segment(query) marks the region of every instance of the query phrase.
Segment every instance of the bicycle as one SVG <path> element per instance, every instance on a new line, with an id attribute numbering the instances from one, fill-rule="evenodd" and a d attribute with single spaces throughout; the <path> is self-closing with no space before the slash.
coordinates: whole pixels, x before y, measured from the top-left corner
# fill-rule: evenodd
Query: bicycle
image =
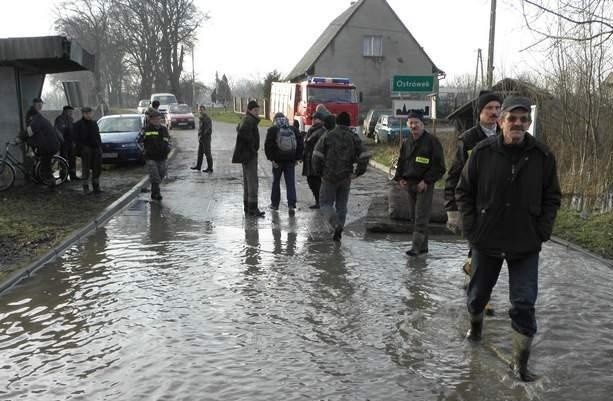
<path id="1" fill-rule="evenodd" d="M 40 160 L 36 154 L 34 155 L 35 162 L 33 163 L 31 171 L 10 152 L 10 146 L 16 146 L 18 142 L 6 142 L 4 154 L 0 160 L 0 191 L 5 191 L 14 185 L 18 169 L 27 179 L 37 183 L 60 185 L 66 181 L 68 177 L 68 164 L 65 159 L 58 155 L 54 155 L 51 162 L 52 180 L 41 178 L 41 165 Z"/>

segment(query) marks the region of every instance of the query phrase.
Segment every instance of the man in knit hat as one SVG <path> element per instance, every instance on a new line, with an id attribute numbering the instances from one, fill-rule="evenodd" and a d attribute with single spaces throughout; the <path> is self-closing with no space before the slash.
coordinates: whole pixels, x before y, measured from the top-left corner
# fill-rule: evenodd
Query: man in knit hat
<path id="1" fill-rule="evenodd" d="M 347 206 L 352 179 L 364 174 L 367 168 L 370 155 L 360 138 L 349 127 L 351 123 L 349 113 L 341 112 L 336 119 L 336 127 L 322 136 L 317 143 L 313 152 L 312 161 L 313 173 L 322 177 L 322 183 L 320 193 L 320 203 L 322 212 L 334 229 L 333 241 L 340 242 L 347 213 Z"/>
<path id="2" fill-rule="evenodd" d="M 476 115 L 478 118 L 478 123 L 473 127 L 459 135 L 453 162 L 449 170 L 445 185 L 445 207 L 447 211 L 447 224 L 450 230 L 458 233 L 462 230 L 460 222 L 460 214 L 455 199 L 455 191 L 463 168 L 469 156 L 476 144 L 489 137 L 499 134 L 500 130 L 497 121 L 500 115 L 502 100 L 500 96 L 494 92 L 488 91 L 482 91 L 479 96 L 476 102 Z M 467 276 L 470 276 L 471 270 L 471 253 L 469 252 L 468 259 L 464 265 L 463 269 Z M 487 314 L 492 314 L 493 310 L 488 302 L 486 309 Z"/>

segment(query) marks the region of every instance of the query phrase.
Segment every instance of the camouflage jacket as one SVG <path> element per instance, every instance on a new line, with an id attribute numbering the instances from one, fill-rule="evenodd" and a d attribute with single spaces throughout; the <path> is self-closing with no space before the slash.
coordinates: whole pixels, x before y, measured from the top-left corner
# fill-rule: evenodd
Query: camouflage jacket
<path id="1" fill-rule="evenodd" d="M 352 132 L 347 126 L 337 125 L 334 129 L 325 133 L 318 141 L 313 152 L 312 161 L 312 168 L 315 175 L 320 175 L 325 180 L 331 182 L 338 182 L 348 178 L 353 174 L 357 176 L 364 174 L 366 170 L 371 155 L 367 150 L 358 135 Z M 354 172 L 354 164 L 358 164 L 357 165 Z"/>

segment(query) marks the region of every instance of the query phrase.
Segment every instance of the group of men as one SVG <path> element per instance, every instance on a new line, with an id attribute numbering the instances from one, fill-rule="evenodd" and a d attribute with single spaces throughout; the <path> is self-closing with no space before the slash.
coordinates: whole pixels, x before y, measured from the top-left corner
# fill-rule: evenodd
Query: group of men
<path id="1" fill-rule="evenodd" d="M 453 162 L 445 181 L 445 194 L 448 225 L 452 230 L 462 232 L 470 244 L 467 295 L 467 305 L 470 321 L 467 339 L 474 342 L 481 341 L 484 312 L 505 260 L 508 267 L 513 351 L 511 369 L 521 381 L 531 381 L 536 378 L 528 369 L 531 344 L 536 331 L 535 305 L 538 289 L 538 262 L 542 243 L 550 238 L 561 197 L 555 158 L 550 149 L 527 132 L 532 122 L 530 100 L 524 97 L 508 96 L 503 100 L 494 92 L 482 92 L 476 103 L 478 125 L 459 135 Z M 285 175 L 289 212 L 294 214 L 296 203 L 294 169 L 296 162 L 303 160 L 303 171 L 315 199 L 312 209 L 320 208 L 334 229 L 333 240 L 340 241 L 345 221 L 351 181 L 365 172 L 370 156 L 359 137 L 350 129 L 350 119 L 348 113 L 340 113 L 335 119 L 322 107 L 313 115 L 313 125 L 303 138 L 282 113 L 276 114 L 266 139 L 266 155 L 273 167 L 273 188 L 271 196 L 271 208 L 278 211 L 280 177 Z M 443 178 L 446 172 L 443 148 L 439 140 L 425 129 L 423 115 L 412 111 L 406 120 L 411 135 L 402 143 L 395 179 L 407 192 L 413 231 L 409 257 L 428 253 L 428 226 L 431 213 L 435 183 Z M 237 140 L 232 162 L 242 164 L 244 191 L 244 211 L 249 216 L 263 217 L 265 213 L 258 208 L 257 154 L 259 147 L 259 106 L 252 100 L 237 128 Z"/>
<path id="2" fill-rule="evenodd" d="M 72 181 L 82 180 L 84 193 L 90 192 L 89 180 L 91 174 L 91 188 L 94 193 L 101 193 L 99 180 L 102 161 L 102 150 L 101 139 L 98 127 L 93 115 L 93 110 L 89 107 L 80 108 L 82 117 L 77 123 L 73 121 L 73 107 L 68 105 L 63 107 L 63 111 L 55 120 L 54 126 L 41 114 L 44 102 L 39 98 L 34 98 L 31 106 L 26 114 L 26 123 L 27 141 L 35 150 L 40 160 L 42 177 L 51 189 L 55 187 L 56 181 L 52 173 L 52 157 L 58 153 L 68 162 L 69 176 Z M 76 175 L 76 156 L 81 158 L 81 178 Z"/>

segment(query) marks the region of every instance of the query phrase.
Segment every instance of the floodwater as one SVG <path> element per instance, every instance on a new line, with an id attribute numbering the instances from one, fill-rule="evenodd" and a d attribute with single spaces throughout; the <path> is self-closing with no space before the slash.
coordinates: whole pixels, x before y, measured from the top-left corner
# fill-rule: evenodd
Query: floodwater
<path id="1" fill-rule="evenodd" d="M 409 239 L 403 235 L 365 235 L 360 218 L 353 218 L 341 245 L 334 244 L 317 214 L 302 207 L 294 218 L 282 210 L 256 222 L 242 219 L 240 181 L 230 177 L 231 166 L 220 165 L 213 177 L 195 176 L 186 169 L 188 161 L 176 161 L 181 168 L 163 189 L 165 198 L 162 204 L 150 203 L 143 196 L 105 226 L 34 275 L 0 297 L 0 400 L 608 400 L 613 390 L 612 268 L 559 246 L 547 244 L 542 253 L 537 318 L 539 326 L 530 367 L 542 377 L 533 384 L 518 383 L 492 349 L 510 353 L 507 276 L 502 274 L 493 298 L 496 316 L 486 318 L 483 344 L 475 347 L 462 339 L 468 327 L 460 268 L 467 250 L 464 242 L 441 238 L 431 240 L 429 257 L 408 260 L 404 254 Z"/>

